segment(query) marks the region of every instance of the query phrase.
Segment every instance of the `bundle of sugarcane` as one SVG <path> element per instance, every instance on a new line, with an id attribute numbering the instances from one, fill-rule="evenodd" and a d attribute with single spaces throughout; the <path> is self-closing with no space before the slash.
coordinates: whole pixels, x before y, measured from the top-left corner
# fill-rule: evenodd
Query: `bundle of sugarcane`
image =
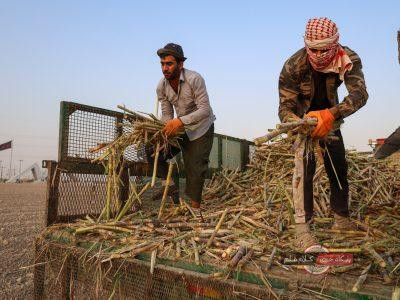
<path id="1" fill-rule="evenodd" d="M 122 134 L 113 141 L 104 143 L 99 143 L 97 147 L 88 150 L 93 153 L 112 147 L 117 147 L 125 150 L 129 146 L 133 146 L 137 149 L 150 145 L 159 145 L 159 150 L 168 151 L 168 146 L 172 145 L 179 148 L 178 140 L 184 133 L 184 129 L 179 130 L 176 135 L 171 136 L 167 136 L 163 130 L 165 123 L 152 114 L 135 112 L 121 105 L 117 107 L 124 111 L 124 122 L 117 124 L 119 127 L 123 127 Z M 104 154 L 93 160 L 93 162 L 104 161 L 107 157 L 109 153 L 104 153 Z"/>
<path id="2" fill-rule="evenodd" d="M 89 152 L 94 153 L 102 151 L 102 154 L 92 160 L 92 163 L 103 163 L 107 176 L 107 190 L 105 206 L 99 218 L 100 219 L 110 220 L 111 217 L 119 219 L 127 212 L 134 202 L 140 202 L 140 198 L 137 197 L 137 193 L 142 194 L 149 186 L 147 184 L 139 193 L 134 186 L 130 186 L 131 194 L 128 200 L 122 208 L 119 190 L 120 190 L 122 173 L 126 164 L 126 160 L 124 154 L 127 148 L 133 146 L 136 150 L 147 147 L 153 149 L 156 162 L 160 151 L 169 151 L 169 145 L 179 147 L 178 141 L 179 137 L 185 132 L 182 128 L 175 136 L 168 136 L 163 132 L 164 123 L 152 114 L 138 113 L 130 110 L 123 106 L 117 106 L 124 111 L 124 118 L 125 122 L 118 124 L 119 127 L 123 127 L 122 134 L 113 141 L 106 143 L 100 143 L 95 148 L 89 149 Z M 154 186 L 157 164 L 154 164 L 153 177 L 151 186 Z"/>
<path id="3" fill-rule="evenodd" d="M 160 146 L 160 150 L 164 149 L 166 152 L 168 149 L 168 145 L 172 145 L 179 148 L 178 139 L 180 135 L 184 134 L 184 130 L 180 129 L 176 135 L 172 136 L 167 136 L 163 130 L 165 123 L 152 114 L 142 113 L 142 114 L 132 111 L 128 109 L 123 106 L 119 105 L 118 107 L 124 111 L 125 115 L 125 119 L 131 120 L 131 123 L 125 124 L 126 123 L 120 124 L 122 126 L 131 127 L 131 131 L 130 135 L 135 136 L 134 145 L 137 146 L 142 146 L 150 143 L 154 145 L 159 144 Z M 147 115 L 148 117 L 144 116 Z"/>

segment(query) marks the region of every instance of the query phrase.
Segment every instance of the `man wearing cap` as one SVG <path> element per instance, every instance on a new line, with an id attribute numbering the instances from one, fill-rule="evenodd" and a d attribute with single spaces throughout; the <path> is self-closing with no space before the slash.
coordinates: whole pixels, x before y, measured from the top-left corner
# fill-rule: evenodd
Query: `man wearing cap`
<path id="1" fill-rule="evenodd" d="M 201 75 L 196 72 L 184 68 L 183 64 L 186 59 L 181 46 L 173 43 L 168 43 L 165 47 L 158 50 L 157 53 L 160 59 L 161 66 L 164 77 L 160 80 L 156 90 L 158 99 L 161 104 L 162 114 L 162 119 L 165 123 L 164 132 L 168 135 L 175 135 L 179 130 L 183 128 L 185 133 L 179 143 L 180 149 L 172 147 L 167 155 L 160 155 L 158 163 L 158 169 L 166 179 L 168 166 L 166 160 L 174 156 L 182 151 L 186 177 L 186 187 L 185 192 L 191 202 L 192 210 L 201 218 L 200 207 L 203 187 L 213 141 L 214 125 L 215 116 L 209 102 L 209 99 L 204 80 Z M 179 178 L 173 175 L 174 183 L 169 189 L 174 196 L 174 202 L 180 202 L 177 196 L 179 193 Z M 174 118 L 174 109 L 176 115 Z"/>
<path id="2" fill-rule="evenodd" d="M 327 18 L 315 18 L 308 21 L 304 38 L 305 47 L 299 50 L 285 62 L 279 78 L 279 94 L 280 98 L 279 117 L 283 123 L 305 117 L 316 118 L 318 123 L 310 135 L 314 139 L 319 139 L 319 143 L 323 151 L 323 158 L 331 189 L 330 200 L 330 206 L 333 211 L 335 222 L 332 228 L 342 230 L 351 230 L 356 227 L 349 218 L 348 203 L 349 190 L 347 176 L 347 164 L 342 136 L 339 129 L 333 130 L 333 123 L 338 123 L 364 106 L 368 98 L 362 68 L 361 59 L 354 51 L 347 47 L 339 44 L 339 34 L 335 23 Z M 301 201 L 295 201 L 296 241 L 297 246 L 305 248 L 316 241 L 310 233 L 307 222 L 311 220 L 313 212 L 313 178 L 315 171 L 315 159 L 313 150 L 308 153 L 304 153 L 304 179 L 303 183 L 304 197 L 300 197 Z M 337 89 L 344 81 L 348 93 L 339 104 Z M 329 143 L 323 140 L 332 130 L 337 139 Z"/>

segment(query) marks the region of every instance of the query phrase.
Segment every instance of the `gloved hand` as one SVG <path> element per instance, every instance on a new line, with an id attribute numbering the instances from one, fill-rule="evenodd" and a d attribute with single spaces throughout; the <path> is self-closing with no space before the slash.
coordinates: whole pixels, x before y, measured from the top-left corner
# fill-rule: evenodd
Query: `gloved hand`
<path id="1" fill-rule="evenodd" d="M 179 129 L 183 127 L 183 125 L 182 121 L 178 118 L 174 118 L 166 122 L 165 126 L 163 129 L 163 130 L 167 136 L 171 136 L 176 135 L 179 130 Z"/>
<path id="2" fill-rule="evenodd" d="M 332 130 L 333 126 L 333 122 L 335 118 L 329 109 L 324 109 L 326 110 L 312 111 L 306 114 L 307 119 L 308 118 L 315 118 L 319 121 L 318 122 L 315 129 L 312 131 L 311 136 L 312 137 L 318 138 L 322 138 L 326 137 L 328 133 Z"/>

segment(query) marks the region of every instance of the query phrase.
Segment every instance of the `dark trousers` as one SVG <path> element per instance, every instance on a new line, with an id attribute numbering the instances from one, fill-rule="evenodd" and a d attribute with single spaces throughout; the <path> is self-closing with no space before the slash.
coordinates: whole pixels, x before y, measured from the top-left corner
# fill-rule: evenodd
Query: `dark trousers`
<path id="1" fill-rule="evenodd" d="M 346 217 L 349 215 L 348 206 L 348 200 L 349 190 L 347 176 L 348 165 L 345 156 L 345 150 L 342 136 L 340 130 L 336 130 L 335 134 L 339 139 L 338 141 L 326 142 L 320 142 L 320 145 L 323 151 L 323 157 L 325 169 L 330 183 L 330 205 L 332 210 L 339 215 Z M 304 207 L 307 221 L 313 216 L 313 179 L 316 167 L 314 152 L 310 151 L 309 155 L 305 154 L 304 165 Z M 333 164 L 333 167 L 329 156 L 329 154 L 332 160 Z M 334 168 L 336 169 L 337 178 L 335 174 Z M 338 183 L 338 178 L 341 186 L 341 188 Z"/>
<path id="2" fill-rule="evenodd" d="M 180 148 L 171 146 L 165 154 L 164 150 L 160 153 L 157 165 L 158 173 L 161 178 L 166 179 L 168 171 L 168 165 L 167 160 L 172 158 L 182 151 L 183 158 L 186 177 L 186 184 L 185 193 L 190 199 L 200 203 L 202 198 L 202 193 L 206 174 L 208 169 L 209 157 L 213 143 L 214 129 L 214 124 L 212 124 L 206 133 L 196 140 L 190 141 L 186 133 L 179 141 Z M 152 167 L 154 164 L 154 157 L 151 156 L 154 152 L 153 146 L 151 149 L 147 149 L 146 152 L 148 161 Z M 175 167 L 172 176 L 175 185 L 179 188 L 179 175 Z"/>

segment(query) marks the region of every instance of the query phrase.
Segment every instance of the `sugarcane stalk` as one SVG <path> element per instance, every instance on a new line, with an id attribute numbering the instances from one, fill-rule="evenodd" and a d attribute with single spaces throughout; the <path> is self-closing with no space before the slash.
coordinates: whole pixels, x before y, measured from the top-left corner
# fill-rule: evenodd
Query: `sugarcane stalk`
<path id="1" fill-rule="evenodd" d="M 252 257 L 254 254 L 254 248 L 253 250 L 252 248 L 248 250 L 246 254 L 238 263 L 238 267 L 240 268 L 244 266 Z"/>
<path id="2" fill-rule="evenodd" d="M 396 286 L 393 291 L 391 300 L 400 300 L 400 286 Z"/>
<path id="3" fill-rule="evenodd" d="M 177 242 L 176 245 L 176 258 L 180 258 L 181 256 L 181 247 L 180 242 Z"/>
<path id="4" fill-rule="evenodd" d="M 196 265 L 200 265 L 199 251 L 198 251 L 196 243 L 194 239 L 192 238 L 191 240 L 192 246 L 194 250 L 195 260 Z"/>
<path id="5" fill-rule="evenodd" d="M 240 218 L 245 221 L 251 224 L 252 224 L 257 227 L 264 229 L 273 233 L 278 234 L 279 232 L 280 231 L 276 229 L 266 225 L 260 222 L 253 220 L 250 218 L 245 216 L 241 216 Z"/>
<path id="6" fill-rule="evenodd" d="M 261 279 L 264 284 L 268 289 L 271 295 L 272 294 L 276 300 L 281 298 L 273 291 L 272 286 L 268 279 L 262 271 L 262 270 L 254 261 L 253 263 L 256 267 L 260 275 Z"/>
<path id="7" fill-rule="evenodd" d="M 240 260 L 246 253 L 247 252 L 246 247 L 242 246 L 240 246 L 238 250 L 234 256 L 228 264 L 228 266 L 230 269 L 234 269 L 236 267 Z"/>
<path id="8" fill-rule="evenodd" d="M 208 249 L 211 245 L 222 224 L 229 210 L 230 209 L 226 208 L 220 218 L 209 240 L 206 245 L 206 246 Z"/>
<path id="9" fill-rule="evenodd" d="M 172 160 L 169 164 L 168 172 L 166 180 L 166 185 L 164 189 L 164 190 L 160 207 L 158 217 L 158 219 L 160 219 L 163 213 L 164 208 L 166 200 L 168 193 L 169 188 L 171 180 L 171 177 L 173 169 L 173 165 Z"/>
<path id="10" fill-rule="evenodd" d="M 372 263 L 371 263 L 366 267 L 364 268 L 361 274 L 358 278 L 352 289 L 353 292 L 358 292 L 362 285 L 365 281 L 370 270 L 372 266 Z"/>
<path id="11" fill-rule="evenodd" d="M 182 202 L 184 205 L 194 218 L 198 218 L 197 217 L 196 215 L 191 208 L 186 202 L 187 201 L 182 201 Z"/>
<path id="12" fill-rule="evenodd" d="M 261 137 L 254 139 L 255 146 L 259 146 L 274 138 L 295 128 L 301 126 L 307 125 L 312 126 L 316 125 L 318 121 L 317 121 L 313 118 L 309 118 L 311 119 L 303 119 L 299 121 L 286 123 L 278 124 L 277 126 L 278 128 L 273 130 L 267 134 Z"/>
<path id="13" fill-rule="evenodd" d="M 360 248 L 343 248 L 337 249 L 333 248 L 329 248 L 329 253 L 361 253 L 362 251 L 362 249 Z"/>
<path id="14" fill-rule="evenodd" d="M 101 229 L 119 232 L 123 232 L 130 233 L 132 232 L 132 230 L 116 226 L 110 226 L 98 224 L 95 225 L 81 228 L 77 228 L 75 231 L 75 234 L 79 234 L 86 233 L 92 231 L 96 229 Z"/>
<path id="15" fill-rule="evenodd" d="M 266 266 L 265 269 L 266 271 L 270 270 L 273 262 L 273 260 L 277 251 L 277 247 L 275 246 L 272 251 Z"/>
<path id="16" fill-rule="evenodd" d="M 360 235 L 365 236 L 366 234 L 366 232 L 358 231 L 345 230 L 329 229 L 324 229 L 324 232 L 327 233 L 343 234 L 354 235 Z"/>
<path id="17" fill-rule="evenodd" d="M 151 183 L 146 183 L 146 184 L 139 193 L 138 195 L 133 185 L 131 186 L 133 191 L 130 195 L 124 206 L 116 218 L 116 221 L 118 221 L 123 217 L 124 217 L 127 212 L 132 204 L 133 200 L 133 196 L 135 196 L 139 203 L 141 203 L 140 196 L 149 188 L 150 184 Z"/>
<path id="18" fill-rule="evenodd" d="M 154 163 L 153 167 L 153 171 L 151 183 L 151 187 L 154 187 L 156 178 L 157 167 L 158 163 L 159 153 L 160 147 L 160 143 L 157 143 L 155 153 Z"/>
<path id="19" fill-rule="evenodd" d="M 154 273 L 154 269 L 156 260 L 157 253 L 157 249 L 156 249 L 154 250 L 153 250 L 151 254 L 150 269 L 150 273 L 152 274 Z"/>

